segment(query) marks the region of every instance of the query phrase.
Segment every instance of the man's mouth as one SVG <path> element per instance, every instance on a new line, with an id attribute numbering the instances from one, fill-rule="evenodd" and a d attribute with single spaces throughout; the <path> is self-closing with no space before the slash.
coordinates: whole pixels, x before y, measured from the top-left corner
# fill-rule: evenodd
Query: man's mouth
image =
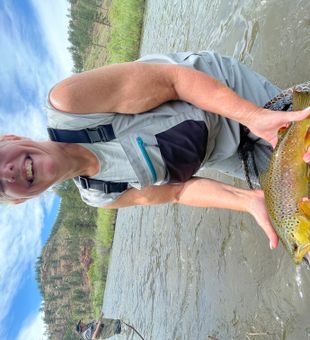
<path id="1" fill-rule="evenodd" d="M 28 156 L 25 161 L 26 178 L 28 182 L 32 183 L 34 179 L 34 176 L 33 163 L 32 159 Z"/>

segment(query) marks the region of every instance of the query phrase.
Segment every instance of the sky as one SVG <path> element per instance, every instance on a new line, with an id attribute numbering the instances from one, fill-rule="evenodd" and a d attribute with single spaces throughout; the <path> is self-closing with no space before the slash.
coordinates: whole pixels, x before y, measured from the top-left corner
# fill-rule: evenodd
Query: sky
<path id="1" fill-rule="evenodd" d="M 68 0 L 0 0 L 0 134 L 13 133 L 35 139 L 43 140 L 47 139 L 46 126 L 47 119 L 44 110 L 46 99 L 50 87 L 58 81 L 71 74 L 73 67 L 71 56 L 67 49 L 69 45 L 67 38 L 68 20 Z M 44 324 L 40 310 L 41 298 L 35 279 L 35 263 L 48 237 L 58 212 L 60 200 L 51 190 L 38 197 L 20 205 L 0 205 L 0 237 L 1 241 L 0 254 L 0 340 L 46 340 Z"/>

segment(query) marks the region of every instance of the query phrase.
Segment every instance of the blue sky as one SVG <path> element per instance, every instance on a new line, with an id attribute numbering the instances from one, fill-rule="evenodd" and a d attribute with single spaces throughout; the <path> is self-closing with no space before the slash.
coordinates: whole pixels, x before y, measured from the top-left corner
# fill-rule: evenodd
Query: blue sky
<path id="1" fill-rule="evenodd" d="M 71 57 L 67 49 L 68 4 L 66 0 L 0 0 L 0 52 L 1 57 L 0 70 L 0 134 L 13 133 L 37 139 L 47 139 L 44 106 L 48 92 L 51 86 L 61 79 L 71 74 L 73 67 Z M 45 339 L 42 316 L 39 310 L 41 302 L 41 298 L 36 285 L 34 269 L 35 261 L 48 237 L 59 207 L 59 199 L 51 192 L 47 192 L 41 196 L 21 205 L 15 206 L 6 206 L 0 205 L 0 237 L 1 241 L 0 254 L 0 340 L 41 340 Z"/>

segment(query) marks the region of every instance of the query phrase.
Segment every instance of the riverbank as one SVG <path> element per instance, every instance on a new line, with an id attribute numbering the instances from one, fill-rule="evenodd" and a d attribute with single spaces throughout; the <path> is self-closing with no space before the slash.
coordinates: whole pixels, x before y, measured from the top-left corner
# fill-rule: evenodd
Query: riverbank
<path id="1" fill-rule="evenodd" d="M 105 285 L 107 276 L 110 256 L 110 252 L 112 247 L 114 234 L 114 230 L 117 213 L 117 210 L 113 209 L 98 209 L 97 214 L 96 226 L 97 226 L 94 237 L 95 246 L 93 248 L 91 253 L 92 263 L 89 269 L 88 274 L 90 285 L 90 295 L 93 306 L 94 315 L 100 315 L 101 311 Z"/>
<path id="2" fill-rule="evenodd" d="M 103 3 L 103 8 L 108 11 L 109 25 L 95 24 L 92 41 L 95 42 L 88 48 L 88 54 L 85 58 L 84 69 L 92 69 L 106 64 L 131 61 L 138 58 L 139 52 L 144 9 L 144 0 L 114 0 L 108 8 L 106 2 Z M 94 309 L 95 315 L 99 315 L 101 311 L 104 292 L 109 263 L 110 251 L 113 242 L 115 221 L 116 221 L 117 211 L 109 209 L 103 209 L 99 208 L 97 213 L 98 215 L 96 223 L 97 227 L 95 235 L 95 246 L 93 249 L 91 257 L 93 262 L 88 273 L 90 282 L 91 299 Z M 99 9 L 100 14 L 103 9 Z M 106 44 L 106 48 L 102 47 Z"/>
<path id="3" fill-rule="evenodd" d="M 104 0 L 102 7 L 99 11 L 104 11 L 108 17 L 108 24 L 95 23 L 93 28 L 92 41 L 84 57 L 84 70 L 92 69 L 106 64 L 124 62 L 135 60 L 139 55 L 141 31 L 142 30 L 145 0 L 115 0 L 108 3 Z"/>

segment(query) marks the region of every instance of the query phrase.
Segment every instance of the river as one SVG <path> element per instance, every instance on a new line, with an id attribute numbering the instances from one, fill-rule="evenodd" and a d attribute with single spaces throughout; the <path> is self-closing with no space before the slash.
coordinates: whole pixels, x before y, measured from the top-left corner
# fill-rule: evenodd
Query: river
<path id="1" fill-rule="evenodd" d="M 137 207 L 121 209 L 118 215 L 103 308 L 105 316 L 119 318 L 134 325 L 146 339 L 171 340 L 243 339 L 256 340 L 268 339 L 310 340 L 310 271 L 303 267 L 296 267 L 281 244 L 276 250 L 270 250 L 267 239 L 250 215 L 226 210 L 204 209 L 173 205 L 163 205 L 154 207 Z M 310 79 L 310 0 L 147 0 L 141 51 L 141 55 L 158 52 L 213 50 L 235 57 L 247 64 L 282 88 Z M 244 185 L 233 179 L 211 172 L 205 175 L 233 184 Z M 125 335 L 115 336 L 115 339 L 140 339 L 128 331 Z"/>

